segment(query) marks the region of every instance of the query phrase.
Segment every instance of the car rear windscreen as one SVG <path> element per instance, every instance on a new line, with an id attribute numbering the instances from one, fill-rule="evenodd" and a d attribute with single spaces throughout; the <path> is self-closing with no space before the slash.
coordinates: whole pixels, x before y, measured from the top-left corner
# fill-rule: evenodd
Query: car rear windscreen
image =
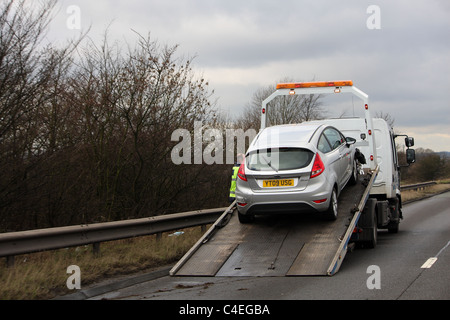
<path id="1" fill-rule="evenodd" d="M 247 166 L 250 170 L 259 171 L 279 171 L 300 169 L 306 167 L 311 163 L 314 153 L 309 150 L 301 148 L 274 148 L 270 149 L 262 149 L 251 152 L 247 157 Z"/>

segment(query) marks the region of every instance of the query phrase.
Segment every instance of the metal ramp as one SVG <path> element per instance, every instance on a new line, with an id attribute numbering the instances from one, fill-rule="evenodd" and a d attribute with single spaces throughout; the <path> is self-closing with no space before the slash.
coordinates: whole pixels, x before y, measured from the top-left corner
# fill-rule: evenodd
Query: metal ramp
<path id="1" fill-rule="evenodd" d="M 188 253 L 169 271 L 172 276 L 319 276 L 332 275 L 338 271 L 346 252 L 349 239 L 367 199 L 369 190 L 376 174 L 372 174 L 371 182 L 367 183 L 367 176 L 362 176 L 356 185 L 345 187 L 339 198 L 339 210 L 338 219 L 334 221 L 327 221 L 316 214 L 276 215 L 258 216 L 254 223 L 246 224 L 241 224 L 238 220 L 234 205 L 230 206 L 216 222 Z"/>

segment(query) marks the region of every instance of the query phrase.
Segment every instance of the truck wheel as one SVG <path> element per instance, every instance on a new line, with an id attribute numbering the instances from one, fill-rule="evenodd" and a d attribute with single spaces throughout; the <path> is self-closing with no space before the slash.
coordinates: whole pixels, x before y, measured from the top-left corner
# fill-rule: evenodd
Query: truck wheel
<path id="1" fill-rule="evenodd" d="M 369 214 L 372 222 L 371 227 L 365 230 L 368 234 L 368 240 L 364 242 L 365 247 L 370 248 L 372 249 L 376 247 L 377 243 L 377 222 L 376 205 L 376 201 L 373 201 L 369 206 L 367 214 Z"/>
<path id="2" fill-rule="evenodd" d="M 337 193 L 335 188 L 333 188 L 332 194 L 331 194 L 329 207 L 325 215 L 328 220 L 336 220 L 338 215 L 338 204 Z"/>

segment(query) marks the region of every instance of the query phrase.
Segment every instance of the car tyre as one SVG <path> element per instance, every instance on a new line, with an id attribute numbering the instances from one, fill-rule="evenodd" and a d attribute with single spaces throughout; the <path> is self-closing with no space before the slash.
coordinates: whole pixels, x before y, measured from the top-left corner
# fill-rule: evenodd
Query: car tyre
<path id="1" fill-rule="evenodd" d="M 253 216 L 255 215 L 247 214 L 243 214 L 238 211 L 238 218 L 240 222 L 244 224 L 253 222 L 255 217 Z"/>
<path id="2" fill-rule="evenodd" d="M 338 201 L 336 188 L 333 188 L 333 190 L 331 194 L 329 207 L 326 213 L 326 218 L 329 220 L 336 220 L 338 216 Z"/>

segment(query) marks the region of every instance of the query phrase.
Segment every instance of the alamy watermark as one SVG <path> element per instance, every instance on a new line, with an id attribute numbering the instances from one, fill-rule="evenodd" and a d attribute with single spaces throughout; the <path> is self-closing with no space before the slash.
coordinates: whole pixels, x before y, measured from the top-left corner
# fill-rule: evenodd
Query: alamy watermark
<path id="1" fill-rule="evenodd" d="M 71 274 L 68 278 L 66 282 L 66 285 L 69 290 L 77 289 L 81 289 L 81 271 L 79 266 L 75 265 L 71 265 L 67 267 L 66 272 L 67 274 Z"/>
<path id="2" fill-rule="evenodd" d="M 81 28 L 81 10 L 79 6 L 75 5 L 71 5 L 66 8 L 66 12 L 68 16 L 66 20 L 66 27 L 70 30 L 80 30 Z"/>
<path id="3" fill-rule="evenodd" d="M 195 121 L 193 135 L 188 129 L 176 129 L 171 136 L 171 141 L 179 143 L 172 148 L 171 155 L 171 159 L 173 163 L 177 165 L 184 164 L 200 164 L 205 163 L 209 165 L 216 164 L 234 164 L 236 159 L 236 155 L 241 153 L 244 154 L 246 150 L 246 141 L 250 142 L 256 137 L 257 133 L 255 129 L 249 129 L 245 131 L 242 129 L 227 129 L 223 130 L 212 128 L 205 129 L 201 121 Z"/>
<path id="4" fill-rule="evenodd" d="M 381 289 L 381 270 L 379 266 L 375 265 L 370 265 L 367 269 L 366 274 L 371 274 L 368 278 L 366 282 L 366 285 L 369 290 L 377 289 Z"/>
<path id="5" fill-rule="evenodd" d="M 371 6 L 367 7 L 366 13 L 371 15 L 367 18 L 366 23 L 366 25 L 369 30 L 377 30 L 381 29 L 381 10 L 379 6 L 377 5 L 369 5 Z"/>

